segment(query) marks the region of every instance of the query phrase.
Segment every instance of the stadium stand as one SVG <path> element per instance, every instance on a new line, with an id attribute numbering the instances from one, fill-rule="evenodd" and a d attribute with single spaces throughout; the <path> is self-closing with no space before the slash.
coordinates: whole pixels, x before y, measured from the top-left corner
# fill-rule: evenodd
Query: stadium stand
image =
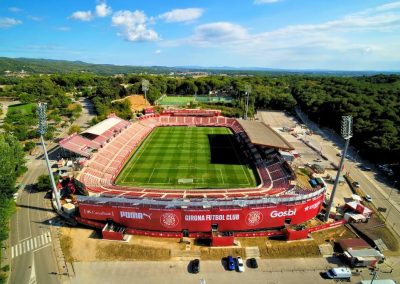
<path id="1" fill-rule="evenodd" d="M 241 125 L 237 119 L 222 117 L 218 111 L 202 110 L 181 110 L 179 111 L 167 111 L 160 115 L 156 114 L 145 115 L 140 118 L 137 123 L 130 123 L 112 115 L 104 121 L 83 132 L 81 135 L 75 134 L 63 139 L 60 143 L 61 147 L 88 158 L 87 163 L 76 179 L 81 181 L 92 194 L 120 196 L 139 198 L 177 199 L 188 198 L 194 199 L 199 198 L 219 199 L 240 198 L 254 198 L 271 195 L 281 195 L 291 189 L 290 181 L 293 177 L 286 169 L 285 164 L 276 156 L 271 155 L 264 160 L 257 149 L 252 143 Z M 218 190 L 213 189 L 197 190 L 168 190 L 168 192 L 159 189 L 128 187 L 113 184 L 116 178 L 130 155 L 155 127 L 162 126 L 218 126 L 231 128 L 245 155 L 253 161 L 261 181 L 260 185 L 255 188 L 228 189 Z"/>

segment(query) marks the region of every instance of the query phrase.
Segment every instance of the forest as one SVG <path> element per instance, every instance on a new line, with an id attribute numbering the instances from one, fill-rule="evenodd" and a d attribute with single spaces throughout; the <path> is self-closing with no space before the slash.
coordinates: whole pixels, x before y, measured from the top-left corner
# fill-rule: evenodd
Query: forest
<path id="1" fill-rule="evenodd" d="M 177 77 L 161 75 L 143 75 L 129 74 L 122 76 L 105 76 L 88 73 L 71 73 L 41 76 L 35 75 L 22 78 L 0 77 L 0 96 L 17 98 L 24 103 L 43 101 L 48 102 L 50 129 L 68 121 L 72 123 L 81 111 L 80 105 L 75 102 L 80 97 L 89 97 L 94 104 L 98 116 L 93 123 L 104 119 L 111 111 L 126 119 L 134 118 L 128 102 L 111 103 L 111 101 L 133 94 L 142 94 L 141 83 L 144 78 L 151 83 L 146 97 L 153 102 L 163 95 L 208 96 L 210 91 L 219 96 L 232 96 L 235 100 L 231 103 L 201 104 L 196 106 L 222 108 L 224 115 L 242 117 L 246 94 L 246 90 L 250 90 L 250 115 L 258 109 L 271 109 L 292 112 L 297 105 L 317 123 L 339 131 L 341 115 L 352 115 L 354 119 L 354 135 L 351 141 L 365 157 L 373 161 L 396 163 L 400 157 L 400 75 L 381 75 L 354 77 L 310 76 L 289 75 L 281 76 L 223 76 L 219 75 L 199 77 Z M 24 116 L 19 112 L 12 112 L 7 115 L 3 127 L 6 131 L 14 133 L 21 142 L 35 137 L 34 125 L 36 124 L 34 112 Z"/>

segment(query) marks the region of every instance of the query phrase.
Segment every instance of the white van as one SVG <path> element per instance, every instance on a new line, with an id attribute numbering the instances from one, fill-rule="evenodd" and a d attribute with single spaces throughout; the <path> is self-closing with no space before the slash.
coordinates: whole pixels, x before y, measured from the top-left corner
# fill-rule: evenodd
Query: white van
<path id="1" fill-rule="evenodd" d="M 345 267 L 341 267 L 337 268 L 334 268 L 330 269 L 326 272 L 326 276 L 331 279 L 350 279 L 352 275 L 350 269 Z"/>

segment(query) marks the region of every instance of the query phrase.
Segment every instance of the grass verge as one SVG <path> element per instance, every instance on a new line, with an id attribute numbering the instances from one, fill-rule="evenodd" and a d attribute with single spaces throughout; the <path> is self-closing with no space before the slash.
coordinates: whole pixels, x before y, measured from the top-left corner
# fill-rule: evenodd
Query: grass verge
<path id="1" fill-rule="evenodd" d="M 170 258 L 170 249 L 160 248 L 144 247 L 144 246 L 124 244 L 109 244 L 103 246 L 97 247 L 96 258 L 104 260 L 116 260 L 120 261 L 129 260 L 166 260 Z"/>

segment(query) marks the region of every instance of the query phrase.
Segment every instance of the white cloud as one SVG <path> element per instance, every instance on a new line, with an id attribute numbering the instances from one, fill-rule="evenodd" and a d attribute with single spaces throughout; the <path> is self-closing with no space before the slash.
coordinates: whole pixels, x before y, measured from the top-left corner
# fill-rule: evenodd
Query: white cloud
<path id="1" fill-rule="evenodd" d="M 123 11 L 118 11 L 114 14 L 112 18 L 112 25 L 121 28 L 121 32 L 119 35 L 123 36 L 126 40 L 134 42 L 139 41 L 154 41 L 158 39 L 158 34 L 154 30 L 147 27 L 148 19 L 144 12 L 137 10 L 133 12 L 127 10 Z"/>
<path id="2" fill-rule="evenodd" d="M 238 62 L 243 57 L 243 62 L 257 66 L 321 68 L 336 68 L 340 65 L 347 69 L 368 68 L 368 64 L 378 66 L 393 66 L 400 61 L 400 53 L 394 51 L 396 46 L 400 46 L 400 39 L 397 35 L 400 31 L 400 1 L 375 7 L 328 21 L 312 24 L 303 24 L 291 25 L 255 33 L 249 28 L 231 22 L 219 22 L 200 25 L 194 28 L 192 36 L 170 41 L 163 41 L 160 46 L 170 46 L 191 45 L 196 47 L 213 48 L 222 54 L 227 54 L 227 58 L 221 59 L 228 66 L 230 58 L 237 58 L 231 61 Z"/>
<path id="3" fill-rule="evenodd" d="M 91 11 L 77 11 L 73 13 L 69 18 L 76 20 L 85 21 L 91 21 L 93 18 L 93 16 Z"/>
<path id="4" fill-rule="evenodd" d="M 6 29 L 17 25 L 22 24 L 22 21 L 21 21 L 17 19 L 5 17 L 6 18 L 0 18 L 0 28 Z"/>
<path id="5" fill-rule="evenodd" d="M 200 8 L 188 8 L 184 9 L 175 9 L 160 15 L 158 17 L 164 20 L 168 23 L 177 22 L 187 22 L 192 21 L 200 17 L 201 17 L 204 12 L 204 10 Z"/>
<path id="6" fill-rule="evenodd" d="M 9 7 L 9 9 L 8 10 L 14 13 L 19 13 L 23 11 L 23 10 L 17 7 Z"/>
<path id="7" fill-rule="evenodd" d="M 106 6 L 108 5 L 104 2 L 100 3 L 101 4 L 96 5 L 96 15 L 99 17 L 105 17 L 111 14 L 112 12 L 112 10 L 110 6 Z"/>
<path id="8" fill-rule="evenodd" d="M 42 21 L 43 19 L 43 17 L 34 16 L 30 15 L 28 15 L 28 18 L 34 21 Z"/>
<path id="9" fill-rule="evenodd" d="M 58 31 L 67 32 L 71 30 L 71 28 L 66 26 L 61 26 L 57 28 Z"/>
<path id="10" fill-rule="evenodd" d="M 213 23 L 205 24 L 199 26 L 195 28 L 195 31 L 193 36 L 190 40 L 197 43 L 215 43 L 239 41 L 244 40 L 249 37 L 247 30 L 243 27 L 239 25 L 228 22 L 217 22 Z"/>
<path id="11" fill-rule="evenodd" d="M 155 52 L 155 54 L 160 54 L 161 52 L 160 48 L 159 50 L 158 48 Z"/>
<path id="12" fill-rule="evenodd" d="M 254 3 L 254 4 L 259 5 L 264 4 L 268 4 L 275 3 L 280 1 L 282 0 L 255 0 Z"/>

